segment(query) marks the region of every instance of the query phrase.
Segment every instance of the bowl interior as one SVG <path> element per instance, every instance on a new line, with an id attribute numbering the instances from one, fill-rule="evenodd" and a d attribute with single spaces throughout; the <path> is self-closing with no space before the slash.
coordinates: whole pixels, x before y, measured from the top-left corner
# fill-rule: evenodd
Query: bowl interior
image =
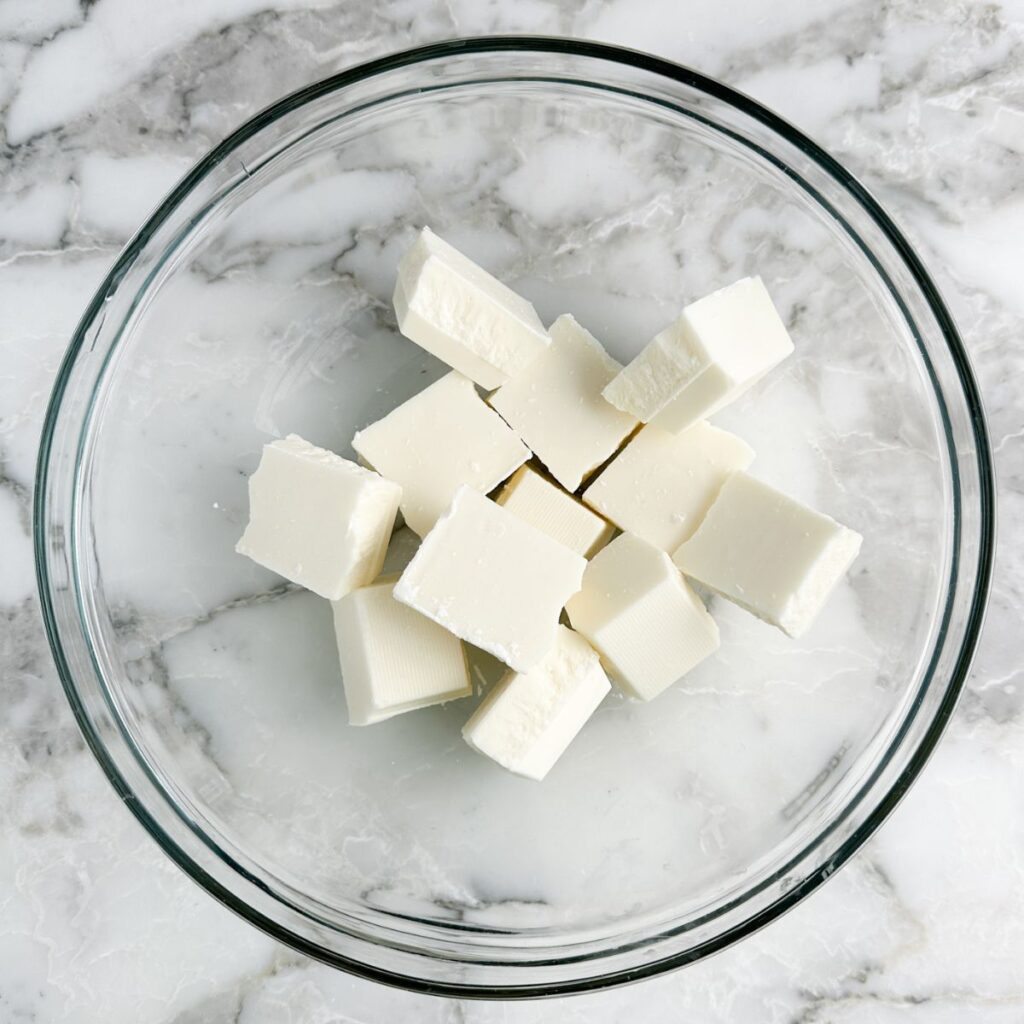
<path id="1" fill-rule="evenodd" d="M 458 928 L 459 941 L 485 949 L 557 948 L 693 926 L 742 903 L 829 832 L 888 753 L 923 689 L 948 588 L 953 539 L 950 458 L 934 384 L 901 304 L 838 217 L 775 162 L 709 118 L 585 80 L 490 77 L 391 93 L 341 116 L 325 99 L 289 137 L 203 199 L 164 241 L 114 329 L 83 420 L 79 454 L 75 571 L 91 658 L 121 730 L 150 778 L 202 842 L 265 890 L 316 920 L 324 945 L 363 922 L 403 922 L 409 947 L 429 951 L 435 929 Z M 397 332 L 390 298 L 398 255 L 425 223 L 533 300 L 546 323 L 569 311 L 625 361 L 686 302 L 749 273 L 762 275 L 792 332 L 796 355 L 716 420 L 757 449 L 753 472 L 863 533 L 863 552 L 810 633 L 795 642 L 717 598 L 709 605 L 722 630 L 722 650 L 650 705 L 610 696 L 543 785 L 512 777 L 465 747 L 459 731 L 479 697 L 359 729 L 347 727 L 329 603 L 284 583 L 232 551 L 247 516 L 246 481 L 266 441 L 292 431 L 351 458 L 351 436 L 447 370 Z M 400 568 L 416 547 L 407 530 L 397 532 L 389 562 Z M 501 672 L 489 657 L 473 656 L 480 688 Z"/>

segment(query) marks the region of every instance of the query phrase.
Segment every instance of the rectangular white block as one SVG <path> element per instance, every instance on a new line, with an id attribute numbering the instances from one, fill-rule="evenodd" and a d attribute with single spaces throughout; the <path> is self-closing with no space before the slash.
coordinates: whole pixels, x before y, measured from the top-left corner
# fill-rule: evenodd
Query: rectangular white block
<path id="1" fill-rule="evenodd" d="M 496 499 L 499 504 L 577 553 L 589 558 L 608 542 L 615 532 L 615 527 L 528 465 L 524 465 L 508 481 Z"/>
<path id="2" fill-rule="evenodd" d="M 742 472 L 729 477 L 697 532 L 675 552 L 673 559 L 684 573 L 795 638 L 805 632 L 858 554 L 862 536 Z"/>
<path id="3" fill-rule="evenodd" d="M 380 571 L 402 493 L 398 485 L 327 450 L 313 446 L 295 434 L 265 445 L 258 467 L 249 480 L 250 519 L 235 551 L 321 596 L 333 600 L 371 581 Z"/>
<path id="4" fill-rule="evenodd" d="M 372 724 L 411 710 L 470 696 L 472 687 L 462 642 L 438 625 L 393 598 L 396 575 L 351 592 L 333 604 L 335 629 L 350 724 L 359 726 Z"/>
<path id="5" fill-rule="evenodd" d="M 597 554 L 588 565 L 580 592 L 570 599 L 566 607 L 571 624 L 600 653 L 603 664 L 619 687 L 628 695 L 648 701 L 656 697 L 719 647 L 719 630 L 698 596 L 680 575 L 668 555 L 631 534 L 622 534 Z"/>
<path id="6" fill-rule="evenodd" d="M 450 373 L 394 409 L 390 414 L 355 434 L 352 446 L 367 464 L 402 487 L 401 510 L 408 526 L 423 537 L 449 505 L 458 486 L 467 485 L 484 494 L 494 489 L 530 457 L 530 452 L 505 423 L 479 396 L 471 381 L 459 373 Z"/>
<path id="7" fill-rule="evenodd" d="M 663 431 L 653 424 L 644 427 L 583 494 L 583 500 L 622 530 L 636 535 L 670 554 L 696 530 L 729 473 L 749 467 L 755 452 L 739 437 L 700 420 L 678 435 Z"/>
<path id="8" fill-rule="evenodd" d="M 671 432 L 679 432 L 726 406 L 793 351 L 793 343 L 760 277 L 742 279 L 685 307 L 678 319 L 655 337 L 603 391 L 605 398 L 618 408 Z"/>
<path id="9" fill-rule="evenodd" d="M 489 402 L 513 428 L 561 485 L 569 491 L 575 491 L 591 473 L 613 455 L 638 424 L 636 418 L 615 408 L 603 398 L 601 393 L 622 367 L 607 354 L 598 341 L 569 315 L 562 315 L 550 328 L 551 345 L 512 380 L 490 396 Z"/>
<path id="10" fill-rule="evenodd" d="M 492 654 L 516 671 L 528 671 L 545 656 L 553 645 L 559 616 L 568 598 L 579 590 L 587 560 L 469 487 L 463 486 L 456 493 L 450 508 L 424 540 L 395 588 L 395 597 L 468 642 Z"/>
<path id="11" fill-rule="evenodd" d="M 532 305 L 425 227 L 400 262 L 394 300 L 399 329 L 408 338 L 487 390 L 497 388 L 522 370 L 548 346 L 549 338 Z"/>
<path id="12" fill-rule="evenodd" d="M 544 778 L 610 690 L 610 683 L 600 665 L 599 655 L 576 633 L 559 625 L 555 645 L 534 668 L 525 673 L 510 671 L 489 693 L 461 731 L 471 747 L 512 772 L 539 781 Z"/>

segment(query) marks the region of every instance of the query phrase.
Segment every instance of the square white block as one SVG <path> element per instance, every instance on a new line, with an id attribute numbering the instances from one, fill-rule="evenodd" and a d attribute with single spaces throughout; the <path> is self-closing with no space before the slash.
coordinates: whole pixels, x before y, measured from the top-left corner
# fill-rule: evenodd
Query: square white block
<path id="1" fill-rule="evenodd" d="M 529 458 L 531 454 L 505 422 L 481 399 L 471 381 L 459 373 L 450 373 L 394 409 L 387 416 L 356 433 L 351 445 L 367 464 L 402 487 L 401 510 L 408 526 L 423 537 L 448 507 L 457 488 L 464 484 L 484 493 L 491 491 Z"/>
<path id="2" fill-rule="evenodd" d="M 380 579 L 333 602 L 334 622 L 350 724 L 359 726 L 376 723 L 401 713 L 471 695 L 472 689 L 466 657 L 461 641 L 443 628 L 394 599 L 393 591 L 397 576 Z"/>
<path id="3" fill-rule="evenodd" d="M 569 315 L 562 315 L 550 328 L 551 344 L 512 380 L 490 396 L 489 402 L 513 428 L 561 485 L 574 492 L 592 472 L 614 454 L 638 424 L 636 418 L 615 408 L 602 397 L 602 391 L 622 367 L 607 354 L 598 341 Z"/>
<path id="4" fill-rule="evenodd" d="M 393 299 L 400 330 L 405 336 L 487 390 L 497 388 L 519 372 L 549 344 L 548 336 L 532 305 L 425 227 L 399 263 L 398 277 Z"/>
<path id="5" fill-rule="evenodd" d="M 610 684 L 600 664 L 599 656 L 581 636 L 559 625 L 555 645 L 534 668 L 525 673 L 510 671 L 495 685 L 463 728 L 462 734 L 470 746 L 512 772 L 539 781 L 543 779 L 610 690 Z"/>
<path id="6" fill-rule="evenodd" d="M 619 687 L 627 694 L 648 701 L 657 696 L 719 647 L 719 630 L 698 596 L 681 576 L 668 555 L 632 534 L 623 534 L 599 552 L 588 565 L 580 592 L 568 601 L 567 610 L 571 624 L 600 653 L 603 664 Z"/>
<path id="7" fill-rule="evenodd" d="M 844 576 L 860 550 L 862 536 L 741 471 L 728 478 L 697 532 L 674 553 L 674 562 L 690 577 L 796 638 L 809 627 L 839 580 Z"/>
<path id="8" fill-rule="evenodd" d="M 677 433 L 726 406 L 793 351 L 793 343 L 760 277 L 742 279 L 685 307 L 678 319 L 655 337 L 604 390 L 604 397 L 618 408 L 669 431 Z"/>
<path id="9" fill-rule="evenodd" d="M 564 490 L 528 465 L 523 465 L 507 482 L 496 499 L 499 504 L 577 553 L 589 558 L 608 542 L 615 533 L 615 527 Z"/>
<path id="10" fill-rule="evenodd" d="M 699 421 L 678 435 L 664 431 L 653 425 L 645 426 L 583 494 L 583 500 L 624 531 L 638 536 L 670 554 L 696 530 L 729 473 L 749 467 L 755 452 L 738 436 L 710 425 L 704 421 Z"/>
<path id="11" fill-rule="evenodd" d="M 462 486 L 456 493 L 450 508 L 428 534 L 395 588 L 395 597 L 518 671 L 527 671 L 538 663 L 553 646 L 559 615 L 569 597 L 579 590 L 587 560 L 469 487 Z"/>
<path id="12" fill-rule="evenodd" d="M 265 445 L 260 462 L 249 481 L 250 518 L 235 550 L 271 570 L 332 601 L 371 581 L 380 571 L 400 501 L 401 487 L 327 450 L 316 447 L 295 435 Z"/>

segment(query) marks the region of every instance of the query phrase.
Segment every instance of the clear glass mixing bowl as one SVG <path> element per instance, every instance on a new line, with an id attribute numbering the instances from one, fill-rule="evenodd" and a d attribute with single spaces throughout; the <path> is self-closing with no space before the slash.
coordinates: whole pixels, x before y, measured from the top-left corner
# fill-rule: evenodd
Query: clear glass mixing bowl
<path id="1" fill-rule="evenodd" d="M 58 378 L 43 436 L 35 511 L 39 581 L 53 653 L 85 735 L 116 788 L 163 849 L 208 891 L 262 929 L 308 954 L 369 977 L 429 991 L 502 997 L 576 991 L 646 976 L 706 956 L 769 921 L 814 889 L 864 842 L 916 776 L 954 707 L 980 627 L 992 550 L 992 475 L 979 397 L 951 318 L 908 243 L 862 187 L 820 148 L 752 101 L 685 68 L 613 47 L 554 39 L 493 38 L 434 45 L 357 67 L 286 98 L 246 124 L 194 167 L 131 242 L 85 313 Z M 864 552 L 813 630 L 796 643 L 720 600 L 712 604 L 723 633 L 722 651 L 649 706 L 611 697 L 542 786 L 506 774 L 465 747 L 458 733 L 474 702 L 462 701 L 359 730 L 347 727 L 328 604 L 281 581 L 232 552 L 247 513 L 246 481 L 266 440 L 293 431 L 349 457 L 352 434 L 446 370 L 396 331 L 390 299 L 397 256 L 426 223 L 534 300 L 545 321 L 570 311 L 625 360 L 689 300 L 747 273 L 764 276 L 793 332 L 796 356 L 718 420 L 755 444 L 757 473 L 862 532 Z M 494 664 L 478 659 L 479 678 L 494 677 Z"/>

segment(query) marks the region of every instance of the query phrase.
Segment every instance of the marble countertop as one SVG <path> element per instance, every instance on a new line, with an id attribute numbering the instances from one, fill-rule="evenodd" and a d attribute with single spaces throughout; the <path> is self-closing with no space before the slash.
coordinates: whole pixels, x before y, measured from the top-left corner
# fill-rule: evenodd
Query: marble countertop
<path id="1" fill-rule="evenodd" d="M 145 5 L 128 0 L 1 0 L 0 10 L 0 791 L 0 1024 L 34 1021 L 185 1024 L 221 1021 L 471 1022 L 612 1021 L 762 1022 L 1023 1021 L 1024 1011 L 1024 677 L 1019 638 L 1024 606 L 1024 407 L 1020 395 L 1024 361 L 1024 197 L 1024 8 L 1013 0 L 953 4 L 935 0 L 693 0 L 532 0 L 360 3 L 344 0 L 195 0 Z M 719 77 L 777 109 L 837 154 L 875 193 L 919 247 L 960 323 L 986 398 L 1000 483 L 1001 534 L 988 624 L 967 691 L 940 750 L 892 819 L 842 872 L 789 916 L 715 959 L 642 985 L 566 1001 L 507 1005 L 434 1000 L 380 988 L 316 964 L 262 936 L 217 904 L 168 862 L 113 793 L 82 741 L 51 665 L 35 595 L 30 534 L 32 475 L 43 409 L 61 354 L 81 311 L 128 236 L 189 164 L 250 114 L 285 92 L 372 56 L 425 41 L 496 31 L 576 35 L 646 49 Z"/>

